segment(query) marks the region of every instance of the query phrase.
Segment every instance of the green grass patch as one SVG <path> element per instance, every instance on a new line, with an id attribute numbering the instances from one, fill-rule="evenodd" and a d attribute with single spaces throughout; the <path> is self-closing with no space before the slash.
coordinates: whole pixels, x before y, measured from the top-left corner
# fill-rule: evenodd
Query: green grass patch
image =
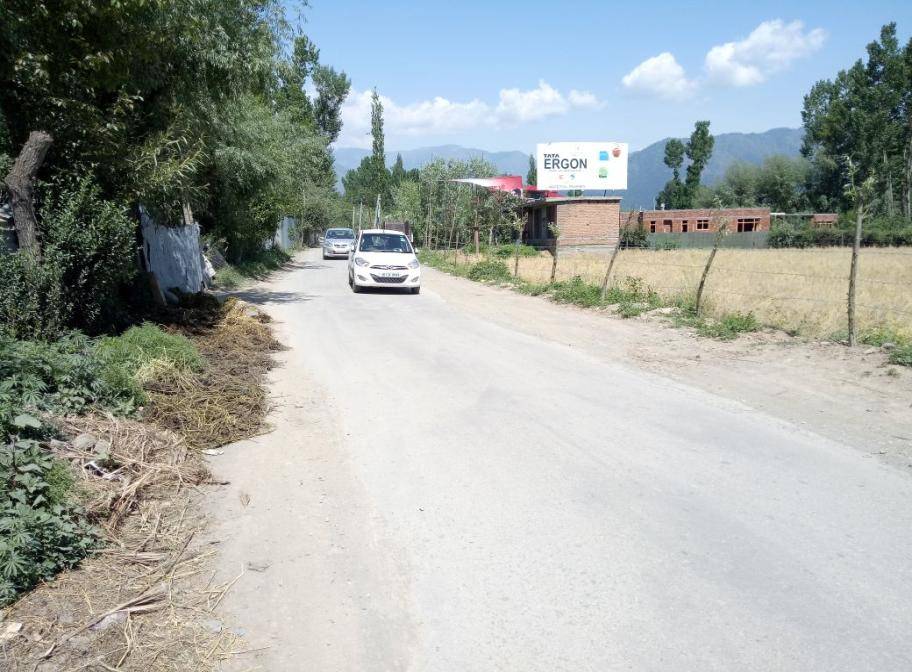
<path id="1" fill-rule="evenodd" d="M 581 277 L 577 276 L 568 281 L 555 282 L 551 286 L 551 296 L 553 300 L 559 303 L 568 303 L 585 307 L 595 307 L 602 304 L 600 287 L 586 282 Z"/>
<path id="2" fill-rule="evenodd" d="M 515 289 L 520 293 L 532 296 L 539 296 L 547 294 L 554 288 L 550 283 L 531 283 L 522 281 L 516 284 Z"/>
<path id="3" fill-rule="evenodd" d="M 291 259 L 291 255 L 277 248 L 261 251 L 252 257 L 234 264 L 230 264 L 215 272 L 214 285 L 223 289 L 236 289 L 248 281 L 264 279 L 272 272 L 280 268 Z"/>
<path id="4" fill-rule="evenodd" d="M 497 246 L 487 247 L 481 253 L 500 259 L 506 259 L 515 257 L 517 253 L 517 246 L 514 244 L 502 244 Z M 539 252 L 536 248 L 527 245 L 521 244 L 518 249 L 519 257 L 533 257 L 538 256 Z"/>
<path id="5" fill-rule="evenodd" d="M 479 281 L 500 282 L 509 281 L 513 278 L 507 264 L 502 261 L 490 259 L 491 260 L 485 260 L 472 264 L 467 271 L 467 277 L 472 280 Z"/>
<path id="6" fill-rule="evenodd" d="M 889 358 L 889 363 L 903 366 L 912 367 L 912 343 L 907 343 L 903 345 L 899 345 L 890 351 Z"/>
<path id="7" fill-rule="evenodd" d="M 716 319 L 699 317 L 690 312 L 681 315 L 675 321 L 676 326 L 684 326 L 694 328 L 700 336 L 722 340 L 733 340 L 743 333 L 757 332 L 760 328 L 760 324 L 752 313 L 730 313 L 725 315 L 720 319 Z"/>
<path id="8" fill-rule="evenodd" d="M 100 376 L 107 386 L 140 402 L 144 400 L 141 381 L 155 376 L 162 368 L 180 371 L 202 371 L 205 363 L 196 346 L 183 335 L 169 333 L 150 323 L 131 328 L 119 336 L 103 338 L 96 345 L 95 354 L 102 366 Z"/>

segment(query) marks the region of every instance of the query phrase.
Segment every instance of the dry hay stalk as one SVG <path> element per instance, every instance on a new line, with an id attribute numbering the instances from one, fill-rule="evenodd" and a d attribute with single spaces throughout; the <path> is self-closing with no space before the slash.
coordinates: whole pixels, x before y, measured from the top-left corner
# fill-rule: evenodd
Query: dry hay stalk
<path id="1" fill-rule="evenodd" d="M 272 365 L 271 353 L 281 349 L 268 326 L 269 316 L 231 297 L 219 310 L 220 318 L 204 322 L 206 326 L 178 329 L 193 340 L 207 361 L 206 369 L 200 373 L 189 373 L 162 369 L 159 379 L 146 382 L 145 388 L 149 401 L 144 412 L 145 418 L 184 437 L 190 447 L 197 449 L 211 448 L 259 434 L 264 428 L 263 422 L 268 410 L 268 399 L 262 384 L 263 377 Z"/>
<path id="2" fill-rule="evenodd" d="M 203 522 L 198 511 L 200 492 L 188 486 L 204 482 L 209 478 L 201 456 L 175 434 L 130 420 L 87 417 L 59 420 L 60 431 L 71 436 L 90 433 L 99 439 L 95 447 L 107 456 L 75 449 L 70 443 L 53 442 L 51 447 L 58 456 L 71 462 L 80 472 L 89 514 L 103 526 L 111 544 L 96 551 L 76 569 L 59 574 L 53 582 L 39 586 L 6 610 L 5 619 L 23 624 L 22 633 L 0 650 L 0 669 L 16 671 L 87 669 L 141 670 L 148 672 L 171 670 L 211 670 L 236 647 L 235 636 L 205 627 L 200 619 L 213 617 L 209 608 L 211 592 L 200 576 L 213 552 L 192 543 Z M 101 470 L 84 468 L 90 463 L 101 464 Z M 104 477 L 114 472 L 116 479 Z"/>

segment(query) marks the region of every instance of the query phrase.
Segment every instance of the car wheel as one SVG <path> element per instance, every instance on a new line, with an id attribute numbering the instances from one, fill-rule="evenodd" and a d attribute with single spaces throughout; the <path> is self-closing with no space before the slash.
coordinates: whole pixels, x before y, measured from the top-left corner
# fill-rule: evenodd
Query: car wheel
<path id="1" fill-rule="evenodd" d="M 327 256 L 325 252 L 325 250 L 322 254 L 322 256 L 323 260 L 327 260 Z"/>
<path id="2" fill-rule="evenodd" d="M 353 280 L 352 280 L 351 284 L 351 288 L 354 293 L 360 293 L 362 288 Z"/>
<path id="3" fill-rule="evenodd" d="M 420 292 L 420 285 L 419 287 L 415 287 L 411 288 L 411 293 L 414 294 L 419 294 Z"/>

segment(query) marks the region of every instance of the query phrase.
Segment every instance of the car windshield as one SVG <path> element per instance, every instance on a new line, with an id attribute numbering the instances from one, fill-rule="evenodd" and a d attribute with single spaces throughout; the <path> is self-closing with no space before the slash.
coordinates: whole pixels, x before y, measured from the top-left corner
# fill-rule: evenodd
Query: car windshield
<path id="1" fill-rule="evenodd" d="M 350 229 L 328 229 L 325 236 L 328 239 L 354 239 L 354 232 Z"/>
<path id="2" fill-rule="evenodd" d="M 401 234 L 385 233 L 363 234 L 359 250 L 365 252 L 411 253 L 412 249 L 407 237 Z"/>

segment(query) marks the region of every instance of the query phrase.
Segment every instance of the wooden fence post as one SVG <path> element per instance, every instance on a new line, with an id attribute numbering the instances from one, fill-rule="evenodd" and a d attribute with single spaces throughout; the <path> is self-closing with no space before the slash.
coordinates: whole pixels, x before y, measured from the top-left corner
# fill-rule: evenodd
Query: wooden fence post
<path id="1" fill-rule="evenodd" d="M 727 226 L 727 220 L 720 220 L 719 228 L 714 239 L 714 244 L 702 274 L 697 293 L 695 307 L 695 314 L 699 317 L 702 307 L 702 299 L 706 281 L 720 243 L 725 233 Z"/>
<path id="2" fill-rule="evenodd" d="M 557 265 L 558 261 L 558 243 L 557 238 L 555 238 L 552 247 L 551 251 L 553 259 L 552 260 L 552 264 L 550 276 L 550 282 L 555 283 Z"/>
<path id="3" fill-rule="evenodd" d="M 602 283 L 600 297 L 603 302 L 606 297 L 610 275 L 621 247 L 620 241 L 619 239 L 612 254 L 604 277 Z"/>
<path id="4" fill-rule="evenodd" d="M 847 303 L 848 341 L 849 346 L 854 347 L 857 343 L 856 302 L 857 273 L 864 215 L 864 202 L 859 196 L 856 206 L 856 223 L 854 241 L 852 250 Z"/>

